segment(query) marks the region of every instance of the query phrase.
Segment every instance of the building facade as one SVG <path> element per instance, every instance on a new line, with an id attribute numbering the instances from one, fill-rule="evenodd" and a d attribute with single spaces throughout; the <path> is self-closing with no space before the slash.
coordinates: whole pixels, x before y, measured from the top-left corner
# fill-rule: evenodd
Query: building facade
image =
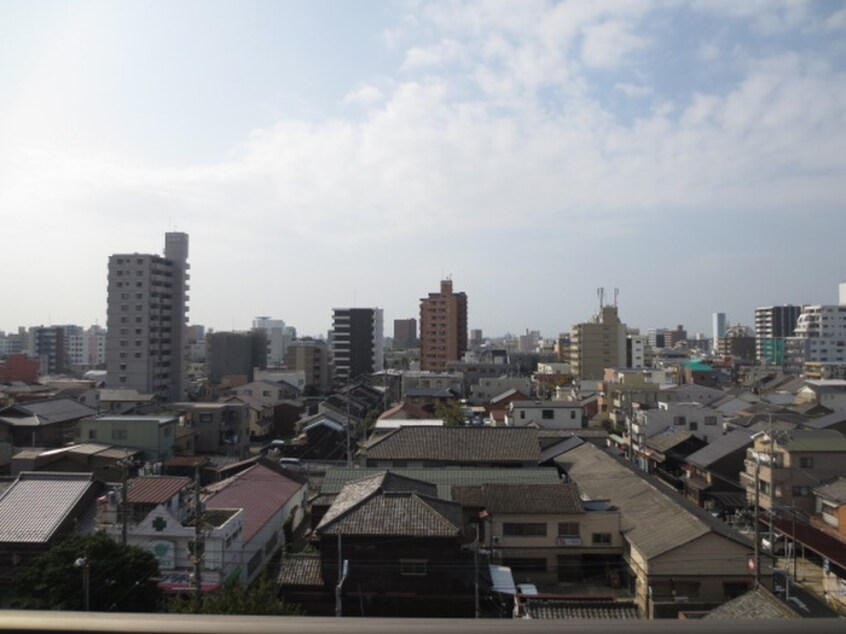
<path id="1" fill-rule="evenodd" d="M 464 292 L 454 293 L 452 280 L 441 280 L 440 293 L 430 293 L 429 296 L 420 300 L 420 354 L 421 370 L 444 370 L 448 361 L 459 361 L 467 349 L 468 343 L 467 332 L 467 297 Z"/>
<path id="2" fill-rule="evenodd" d="M 379 308 L 334 308 L 333 313 L 333 326 L 332 349 L 334 368 L 334 378 L 337 383 L 346 383 L 364 374 L 369 374 L 382 370 L 384 365 L 383 311 Z"/>
<path id="3" fill-rule="evenodd" d="M 760 307 L 755 309 L 755 322 L 756 356 L 760 362 L 769 365 L 782 365 L 784 360 L 784 338 L 793 336 L 798 318 L 802 310 L 802 306 L 788 305 Z"/>
<path id="4" fill-rule="evenodd" d="M 159 401 L 181 401 L 185 393 L 185 375 L 187 360 L 187 340 L 185 336 L 188 294 L 188 234 L 170 232 L 165 235 L 164 256 L 148 254 L 118 254 L 110 256 L 108 268 L 108 289 L 106 355 L 107 386 L 111 388 L 130 388 L 142 393 L 154 394 Z"/>
<path id="5" fill-rule="evenodd" d="M 413 318 L 406 319 L 394 319 L 393 342 L 393 347 L 397 350 L 405 350 L 417 347 L 417 320 Z"/>
<path id="6" fill-rule="evenodd" d="M 613 305 L 601 306 L 599 314 L 595 316 L 593 321 L 574 325 L 571 331 L 570 344 L 570 361 L 572 373 L 581 380 L 602 380 L 606 368 L 618 368 L 626 365 L 626 342 L 627 332 L 626 325 L 621 322 L 618 316 L 617 307 Z"/>
<path id="7" fill-rule="evenodd" d="M 328 390 L 330 381 L 329 368 L 329 352 L 327 344 L 323 340 L 303 339 L 292 342 L 287 349 L 286 368 L 291 371 L 302 371 L 305 376 L 305 386 L 312 386 L 322 393 Z"/>

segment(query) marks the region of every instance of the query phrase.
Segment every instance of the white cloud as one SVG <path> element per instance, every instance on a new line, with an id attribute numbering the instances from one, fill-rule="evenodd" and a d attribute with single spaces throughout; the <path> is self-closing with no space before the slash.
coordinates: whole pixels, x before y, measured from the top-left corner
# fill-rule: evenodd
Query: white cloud
<path id="1" fill-rule="evenodd" d="M 648 45 L 648 40 L 631 32 L 632 25 L 616 20 L 611 20 L 597 24 L 588 25 L 584 29 L 584 38 L 581 51 L 582 59 L 587 66 L 594 68 L 610 68 L 618 65 L 630 54 Z"/>
<path id="2" fill-rule="evenodd" d="M 382 91 L 377 87 L 370 85 L 365 85 L 347 94 L 343 100 L 344 103 L 367 106 L 381 102 L 384 96 Z"/>
<path id="3" fill-rule="evenodd" d="M 614 85 L 615 89 L 632 98 L 643 98 L 652 95 L 654 92 L 653 88 L 649 86 L 639 85 L 628 83 L 618 83 Z"/>

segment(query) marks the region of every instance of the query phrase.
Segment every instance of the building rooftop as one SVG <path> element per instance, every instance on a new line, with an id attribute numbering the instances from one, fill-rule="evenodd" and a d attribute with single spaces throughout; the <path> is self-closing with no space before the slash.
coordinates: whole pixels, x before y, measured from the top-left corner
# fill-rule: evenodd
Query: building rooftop
<path id="1" fill-rule="evenodd" d="M 192 484 L 192 480 L 187 477 L 165 476 L 141 476 L 129 480 L 127 496 L 130 503 L 137 504 L 162 504 L 168 502 L 175 495 Z"/>
<path id="2" fill-rule="evenodd" d="M 802 618 L 799 614 L 763 587 L 759 587 L 725 603 L 708 613 L 703 619 L 743 619 L 747 620 L 760 619 L 793 619 Z"/>
<path id="3" fill-rule="evenodd" d="M 38 401 L 34 401 L 16 404 L 0 411 L 0 422 L 19 427 L 37 427 L 81 419 L 96 414 L 95 410 L 70 398 L 60 398 Z"/>
<path id="4" fill-rule="evenodd" d="M 730 454 L 752 444 L 752 432 L 741 428 L 715 438 L 706 446 L 690 455 L 685 459 L 691 464 L 698 467 L 706 468 Z"/>
<path id="5" fill-rule="evenodd" d="M 579 496 L 578 488 L 572 483 L 542 484 L 504 484 L 499 483 L 473 486 L 454 486 L 452 498 L 463 506 L 481 507 L 493 514 L 542 514 L 583 513 L 584 509 Z"/>

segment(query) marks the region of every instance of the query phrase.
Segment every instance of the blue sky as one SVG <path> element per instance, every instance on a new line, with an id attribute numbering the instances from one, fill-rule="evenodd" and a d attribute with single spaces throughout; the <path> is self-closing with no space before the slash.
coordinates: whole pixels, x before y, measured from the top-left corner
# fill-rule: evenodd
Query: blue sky
<path id="1" fill-rule="evenodd" d="M 846 272 L 842 248 L 846 224 L 846 5 L 842 2 L 708 1 L 547 2 L 539 0 L 468 2 L 31 2 L 8 0 L 0 5 L 0 215 L 4 300 L 0 306 L 0 330 L 42 323 L 104 323 L 106 258 L 114 252 L 159 252 L 169 227 L 191 234 L 191 321 L 222 329 L 248 327 L 254 315 L 274 315 L 312 335 L 329 328 L 332 306 L 381 306 L 390 320 L 417 315 L 419 301 L 447 274 L 469 297 L 470 325 L 493 335 L 531 328 L 551 337 L 596 312 L 596 287 L 618 288 L 622 320 L 642 329 L 680 324 L 707 332 L 712 311 L 749 325 L 754 307 L 776 303 L 834 303 Z"/>

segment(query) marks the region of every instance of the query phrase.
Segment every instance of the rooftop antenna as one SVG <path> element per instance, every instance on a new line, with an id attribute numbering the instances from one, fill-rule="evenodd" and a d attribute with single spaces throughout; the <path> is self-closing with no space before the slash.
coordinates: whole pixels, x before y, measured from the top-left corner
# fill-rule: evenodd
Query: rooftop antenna
<path id="1" fill-rule="evenodd" d="M 600 287 L 601 288 L 597 288 L 597 294 L 599 301 L 599 305 L 600 309 L 602 309 L 604 305 L 604 288 Z"/>
<path id="2" fill-rule="evenodd" d="M 614 302 L 613 304 L 616 309 L 617 306 L 617 301 L 619 293 L 619 289 L 615 287 L 614 290 Z"/>

